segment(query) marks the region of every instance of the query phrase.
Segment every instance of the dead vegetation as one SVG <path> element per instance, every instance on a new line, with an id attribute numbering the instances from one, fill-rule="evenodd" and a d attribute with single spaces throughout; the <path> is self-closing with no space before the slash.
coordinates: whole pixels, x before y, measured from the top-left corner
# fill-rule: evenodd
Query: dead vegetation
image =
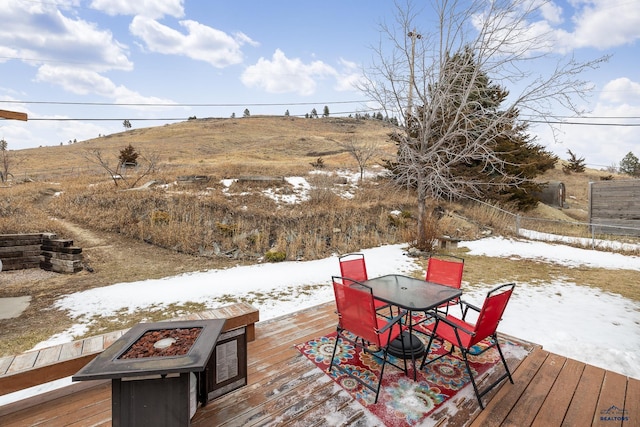
<path id="1" fill-rule="evenodd" d="M 254 117 L 238 119 L 214 119 L 194 120 L 156 128 L 136 129 L 70 145 L 24 150 L 26 156 L 9 187 L 0 188 L 0 233 L 53 232 L 83 248 L 86 270 L 73 275 L 49 275 L 31 280 L 0 273 L 0 296 L 32 295 L 32 304 L 18 319 L 1 320 L 0 355 L 23 351 L 71 325 L 71 319 L 51 307 L 59 295 L 116 283 L 164 277 L 187 272 L 259 262 L 268 251 L 284 252 L 288 260 L 315 259 L 389 243 L 411 243 L 415 234 L 415 197 L 409 192 L 390 187 L 385 179 L 367 176 L 360 184 L 357 162 L 338 142 L 374 139 L 388 156 L 395 152 L 387 137 L 389 130 L 382 122 L 350 119 L 306 119 L 275 117 Z M 640 273 L 632 271 L 614 272 L 588 268 L 573 271 L 534 262 L 469 257 L 464 279 L 470 283 L 521 280 L 543 283 L 558 277 L 571 277 L 579 284 L 600 287 L 640 301 L 637 288 L 625 284 L 640 282 Z M 471 240 L 489 234 L 511 234 L 514 229 L 513 215 L 472 203 L 433 203 L 428 210 L 443 213 L 433 233 Z M 158 153 L 157 169 L 140 188 L 126 191 L 114 185 L 111 176 L 82 157 L 84 151 L 99 148 L 104 155 L 114 156 L 129 143 L 139 151 Z M 587 170 L 584 174 L 563 175 L 559 167 L 544 179 L 565 181 L 569 209 L 540 208 L 526 215 L 576 220 L 586 208 L 589 179 L 598 179 L 600 172 Z M 126 327 L 142 320 L 160 320 L 157 312 L 149 311 L 102 320 L 90 334 Z M 198 307 L 172 307 L 161 315 L 168 318 Z M 305 177 L 311 188 L 302 189 L 284 177 Z M 182 176 L 207 177 L 193 182 L 177 180 Z M 236 180 L 242 177 L 271 177 L 267 180 Z M 310 165 L 322 158 L 322 170 Z M 569 229 L 559 224 L 558 233 Z M 295 196 L 297 203 L 287 202 Z"/>

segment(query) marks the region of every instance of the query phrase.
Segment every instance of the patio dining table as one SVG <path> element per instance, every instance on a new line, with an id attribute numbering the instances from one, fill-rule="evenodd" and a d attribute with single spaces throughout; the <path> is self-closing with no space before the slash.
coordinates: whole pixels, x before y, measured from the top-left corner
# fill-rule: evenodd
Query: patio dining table
<path id="1" fill-rule="evenodd" d="M 415 360 L 425 352 L 424 344 L 414 333 L 411 312 L 428 312 L 434 310 L 442 304 L 461 296 L 462 290 L 438 284 L 409 276 L 393 274 L 372 278 L 361 283 L 370 288 L 375 298 L 408 311 L 408 323 L 409 329 L 400 337 L 390 345 L 389 352 L 395 356 L 407 359 L 411 357 L 414 369 L 413 373 L 414 381 L 416 378 Z"/>

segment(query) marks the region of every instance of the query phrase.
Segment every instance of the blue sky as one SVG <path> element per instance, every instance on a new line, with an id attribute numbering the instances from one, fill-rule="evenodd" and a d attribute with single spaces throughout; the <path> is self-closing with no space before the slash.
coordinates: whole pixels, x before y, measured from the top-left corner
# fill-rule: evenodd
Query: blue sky
<path id="1" fill-rule="evenodd" d="M 122 119 L 129 119 L 135 129 L 166 123 L 147 119 L 241 116 L 246 107 L 252 114 L 301 115 L 328 106 L 332 115 L 366 110 L 365 97 L 352 86 L 376 57 L 371 47 L 380 42 L 380 23 L 393 23 L 395 7 L 392 1 L 374 0 L 325 1 L 319 2 L 245 0 L 240 2 L 181 0 L 0 0 L 0 108 L 28 113 L 30 122 L 0 120 L 0 134 L 13 150 L 91 138 L 123 130 Z M 640 75 L 639 70 L 640 4 L 637 0 L 573 0 L 548 2 L 536 24 L 554 33 L 554 51 L 562 55 L 574 54 L 582 60 L 612 54 L 611 61 L 585 75 L 596 87 L 585 108 L 596 118 L 589 122 L 640 124 Z M 534 128 L 543 144 L 566 160 L 568 148 L 585 159 L 589 165 L 603 168 L 619 162 L 629 150 L 640 157 L 640 126 L 593 126 L 561 125 L 560 144 L 552 142 L 546 130 Z M 430 31 L 430 7 L 425 7 L 420 32 Z M 111 104 L 180 104 L 169 107 Z M 115 119 L 88 122 L 51 119 Z M 429 2 L 416 0 L 418 6 Z"/>

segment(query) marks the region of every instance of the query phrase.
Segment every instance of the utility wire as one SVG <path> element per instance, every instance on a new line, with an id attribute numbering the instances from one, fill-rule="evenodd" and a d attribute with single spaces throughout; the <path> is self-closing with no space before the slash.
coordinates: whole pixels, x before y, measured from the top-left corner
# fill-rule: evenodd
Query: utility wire
<path id="1" fill-rule="evenodd" d="M 125 120 L 136 121 L 185 121 L 189 119 L 188 117 L 154 118 L 133 118 L 129 117 L 117 118 L 47 118 L 29 117 L 28 121 L 57 121 L 61 122 L 66 121 L 121 121 Z M 586 122 L 564 121 L 525 120 L 523 121 L 534 123 L 564 125 L 602 126 L 625 127 L 640 127 L 640 123 L 598 123 Z M 334 112 L 330 114 L 333 116 L 339 116 L 347 114 L 362 114 L 363 111 L 354 111 L 350 112 Z M 271 115 L 267 114 L 260 114 L 252 117 L 261 116 L 270 116 L 285 117 L 287 116 L 276 114 Z M 305 117 L 309 114 L 301 115 L 290 114 L 289 117 Z M 205 117 L 208 118 L 227 118 L 225 117 Z M 375 112 L 379 110 L 364 111 L 365 112 Z"/>
<path id="2" fill-rule="evenodd" d="M 0 103 L 31 104 L 67 105 L 83 105 L 106 106 L 137 106 L 160 107 L 240 107 L 269 106 L 309 105 L 326 104 L 326 105 L 356 103 L 363 103 L 367 101 L 361 100 L 350 101 L 312 102 L 278 103 L 251 103 L 245 104 L 227 103 L 229 104 L 222 103 L 218 104 L 210 103 L 127 103 L 85 102 L 75 102 L 53 101 L 20 101 L 10 100 L 4 101 L 0 100 Z"/>

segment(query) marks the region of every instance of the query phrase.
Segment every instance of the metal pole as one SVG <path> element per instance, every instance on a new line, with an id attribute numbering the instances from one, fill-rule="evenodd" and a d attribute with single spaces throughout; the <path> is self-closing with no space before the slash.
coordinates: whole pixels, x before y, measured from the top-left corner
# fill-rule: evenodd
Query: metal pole
<path id="1" fill-rule="evenodd" d="M 411 51 L 410 68 L 410 72 L 409 91 L 408 95 L 407 118 L 409 118 L 412 114 L 412 103 L 414 80 L 414 72 L 415 50 L 415 43 L 416 39 L 420 39 L 422 36 L 415 31 L 415 29 L 409 32 L 407 36 L 411 38 Z"/>

